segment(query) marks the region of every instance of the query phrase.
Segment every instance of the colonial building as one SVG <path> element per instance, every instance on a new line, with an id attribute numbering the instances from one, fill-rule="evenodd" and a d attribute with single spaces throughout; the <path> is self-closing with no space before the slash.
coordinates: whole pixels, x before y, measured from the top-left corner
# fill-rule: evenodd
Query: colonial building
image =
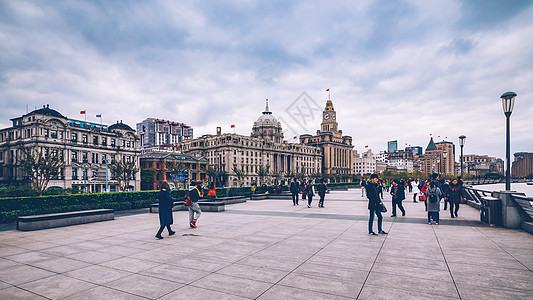
<path id="1" fill-rule="evenodd" d="M 208 178 L 207 172 L 208 166 L 208 162 L 206 158 L 168 152 L 147 152 L 141 155 L 140 159 L 141 163 L 140 164 L 142 169 L 151 169 L 155 171 L 153 177 L 151 180 L 152 189 L 156 190 L 159 189 L 162 182 L 166 181 L 174 188 L 180 189 L 187 188 L 190 181 L 206 181 Z"/>
<path id="2" fill-rule="evenodd" d="M 455 147 L 452 142 L 444 141 L 434 143 L 432 136 L 429 143 L 423 156 L 423 166 L 422 171 L 429 174 L 435 173 L 442 174 L 446 174 L 450 175 L 455 176 Z"/>
<path id="3" fill-rule="evenodd" d="M 463 156 L 463 169 L 464 173 L 468 173 L 474 176 L 483 176 L 489 173 L 499 173 L 503 174 L 504 170 L 504 163 L 502 159 L 494 157 L 491 157 L 487 155 L 468 154 Z"/>
<path id="4" fill-rule="evenodd" d="M 519 152 L 514 154 L 515 159 L 512 163 L 511 174 L 515 177 L 524 177 L 533 174 L 533 153 Z"/>
<path id="5" fill-rule="evenodd" d="M 22 158 L 22 148 L 32 147 L 45 155 L 49 153 L 60 153 L 64 159 L 64 165 L 58 176 L 52 179 L 48 185 L 64 188 L 78 187 L 89 192 L 104 192 L 106 185 L 106 171 L 109 191 L 118 191 L 117 182 L 112 177 L 105 166 L 113 160 L 135 161 L 138 167 L 140 153 L 137 149 L 138 140 L 133 129 L 122 122 L 107 126 L 68 118 L 47 106 L 19 117 L 11 119 L 14 126 L 0 130 L 0 182 L 15 185 L 19 185 L 29 183 L 26 176 L 19 168 L 19 164 Z M 130 182 L 129 190 L 140 190 L 140 173 L 136 173 Z"/>
<path id="6" fill-rule="evenodd" d="M 323 112 L 323 117 L 320 130 L 317 130 L 317 134 L 314 136 L 306 134 L 300 136 L 300 143 L 313 146 L 320 148 L 323 155 L 322 162 L 322 169 L 324 174 L 332 175 L 333 178 L 346 177 L 352 174 L 353 164 L 352 166 L 353 152 L 352 137 L 348 136 L 343 136 L 342 130 L 339 130 L 335 111 L 331 100 L 327 100 L 325 108 Z"/>
<path id="7" fill-rule="evenodd" d="M 354 149 L 353 154 L 353 169 L 352 174 L 364 175 L 376 173 L 376 160 L 370 149 L 360 155 Z"/>
<path id="8" fill-rule="evenodd" d="M 175 145 L 184 140 L 193 138 L 193 129 L 192 127 L 183 123 L 153 118 L 148 118 L 137 124 L 137 132 L 140 138 L 140 144 L 141 148 L 153 148 L 161 150 L 171 149 Z"/>
<path id="9" fill-rule="evenodd" d="M 253 182 L 270 184 L 283 183 L 295 175 L 308 176 L 320 174 L 322 163 L 322 153 L 319 148 L 301 144 L 289 143 L 283 139 L 282 126 L 270 111 L 267 103 L 265 110 L 253 125 L 251 136 L 228 133 L 222 134 L 218 128 L 216 136 L 208 134 L 194 140 L 186 140 L 177 145 L 176 151 L 200 157 L 205 157 L 210 165 L 224 175 L 223 186 L 234 186 L 249 185 Z"/>

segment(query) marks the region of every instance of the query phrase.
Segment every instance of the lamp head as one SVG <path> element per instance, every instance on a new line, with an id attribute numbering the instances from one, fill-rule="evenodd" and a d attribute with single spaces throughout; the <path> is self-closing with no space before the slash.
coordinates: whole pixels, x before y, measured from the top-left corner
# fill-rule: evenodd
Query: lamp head
<path id="1" fill-rule="evenodd" d="M 510 91 L 501 95 L 503 110 L 506 116 L 510 116 L 511 112 L 512 113 L 514 107 L 515 97 L 518 95 L 515 93 Z"/>
<path id="2" fill-rule="evenodd" d="M 466 136 L 462 135 L 460 136 L 459 137 L 459 143 L 461 147 L 464 146 L 464 141 L 465 143 Z"/>

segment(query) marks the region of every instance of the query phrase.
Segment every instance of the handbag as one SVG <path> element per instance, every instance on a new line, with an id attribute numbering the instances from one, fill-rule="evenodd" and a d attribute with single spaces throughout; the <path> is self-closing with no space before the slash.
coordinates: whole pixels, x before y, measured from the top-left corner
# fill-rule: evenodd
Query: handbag
<path id="1" fill-rule="evenodd" d="M 419 201 L 426 201 L 427 200 L 427 196 L 425 195 L 420 195 L 419 197 Z"/>
<path id="2" fill-rule="evenodd" d="M 386 213 L 387 211 L 387 209 L 383 202 L 380 202 L 381 210 L 381 212 Z"/>

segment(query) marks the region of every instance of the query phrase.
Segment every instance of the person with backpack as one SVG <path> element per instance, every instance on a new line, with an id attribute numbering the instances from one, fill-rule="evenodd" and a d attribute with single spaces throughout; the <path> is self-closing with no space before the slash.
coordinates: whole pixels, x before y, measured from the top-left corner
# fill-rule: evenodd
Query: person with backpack
<path id="1" fill-rule="evenodd" d="M 379 197 L 378 192 L 378 186 L 377 184 L 379 179 L 377 174 L 372 174 L 369 182 L 365 186 L 366 192 L 366 196 L 369 200 L 368 205 L 369 213 L 368 231 L 369 235 L 376 236 L 378 235 L 373 230 L 374 215 L 378 216 L 378 234 L 386 234 L 388 233 L 382 230 L 382 202 Z"/>
<path id="2" fill-rule="evenodd" d="M 327 189 L 327 188 L 324 178 L 318 186 L 317 191 L 318 189 L 318 194 L 320 198 L 319 202 L 318 207 L 324 208 L 324 202 L 325 196 Z"/>
<path id="3" fill-rule="evenodd" d="M 300 190 L 300 185 L 296 178 L 294 178 L 290 185 L 290 191 L 292 196 L 293 206 L 299 205 L 298 195 Z"/>
<path id="4" fill-rule="evenodd" d="M 310 208 L 311 207 L 312 199 L 315 194 L 314 191 L 314 187 L 311 179 L 309 179 L 305 189 L 304 191 L 304 195 L 306 195 L 308 202 L 308 208 Z"/>
<path id="5" fill-rule="evenodd" d="M 170 193 L 170 189 L 169 185 L 166 181 L 161 184 L 161 189 L 157 194 L 158 201 L 159 203 L 158 207 L 159 215 L 160 227 L 155 237 L 158 239 L 163 239 L 161 234 L 166 226 L 169 236 L 176 234 L 170 227 L 173 223 L 173 214 L 172 209 L 175 199 L 173 199 Z"/>
<path id="6" fill-rule="evenodd" d="M 402 202 L 405 198 L 405 193 L 404 184 L 403 180 L 399 181 L 395 179 L 394 181 L 393 179 L 393 186 L 391 191 L 392 199 L 392 213 L 391 217 L 396 217 L 396 207 L 398 207 L 402 213 L 402 216 L 405 216 L 405 210 L 402 204 Z"/>
<path id="7" fill-rule="evenodd" d="M 433 218 L 437 225 L 439 224 L 439 220 L 440 202 L 443 195 L 440 189 L 434 181 L 430 181 L 427 191 L 426 190 L 427 200 L 428 224 L 431 224 Z"/>
<path id="8" fill-rule="evenodd" d="M 187 205 L 187 201 L 185 201 L 189 211 L 189 222 L 190 228 L 197 228 L 196 223 L 200 216 L 202 212 L 200 206 L 198 202 L 202 195 L 200 191 L 201 183 L 199 182 L 192 182 L 186 197 L 190 199 L 190 205 Z"/>
<path id="9" fill-rule="evenodd" d="M 447 196 L 450 206 L 450 212 L 451 218 L 459 217 L 458 216 L 459 205 L 463 199 L 465 199 L 464 191 L 461 184 L 459 183 L 458 179 L 453 179 L 453 180 L 450 184 L 450 185 Z"/>

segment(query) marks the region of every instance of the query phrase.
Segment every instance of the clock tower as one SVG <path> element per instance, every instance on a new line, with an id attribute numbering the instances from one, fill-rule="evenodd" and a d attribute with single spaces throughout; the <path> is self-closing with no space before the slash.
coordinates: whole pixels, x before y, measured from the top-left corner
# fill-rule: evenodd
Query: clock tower
<path id="1" fill-rule="evenodd" d="M 321 125 L 321 131 L 324 132 L 338 132 L 338 124 L 336 118 L 336 113 L 334 109 L 333 104 L 331 100 L 327 100 L 326 106 L 323 112 L 323 117 Z"/>

